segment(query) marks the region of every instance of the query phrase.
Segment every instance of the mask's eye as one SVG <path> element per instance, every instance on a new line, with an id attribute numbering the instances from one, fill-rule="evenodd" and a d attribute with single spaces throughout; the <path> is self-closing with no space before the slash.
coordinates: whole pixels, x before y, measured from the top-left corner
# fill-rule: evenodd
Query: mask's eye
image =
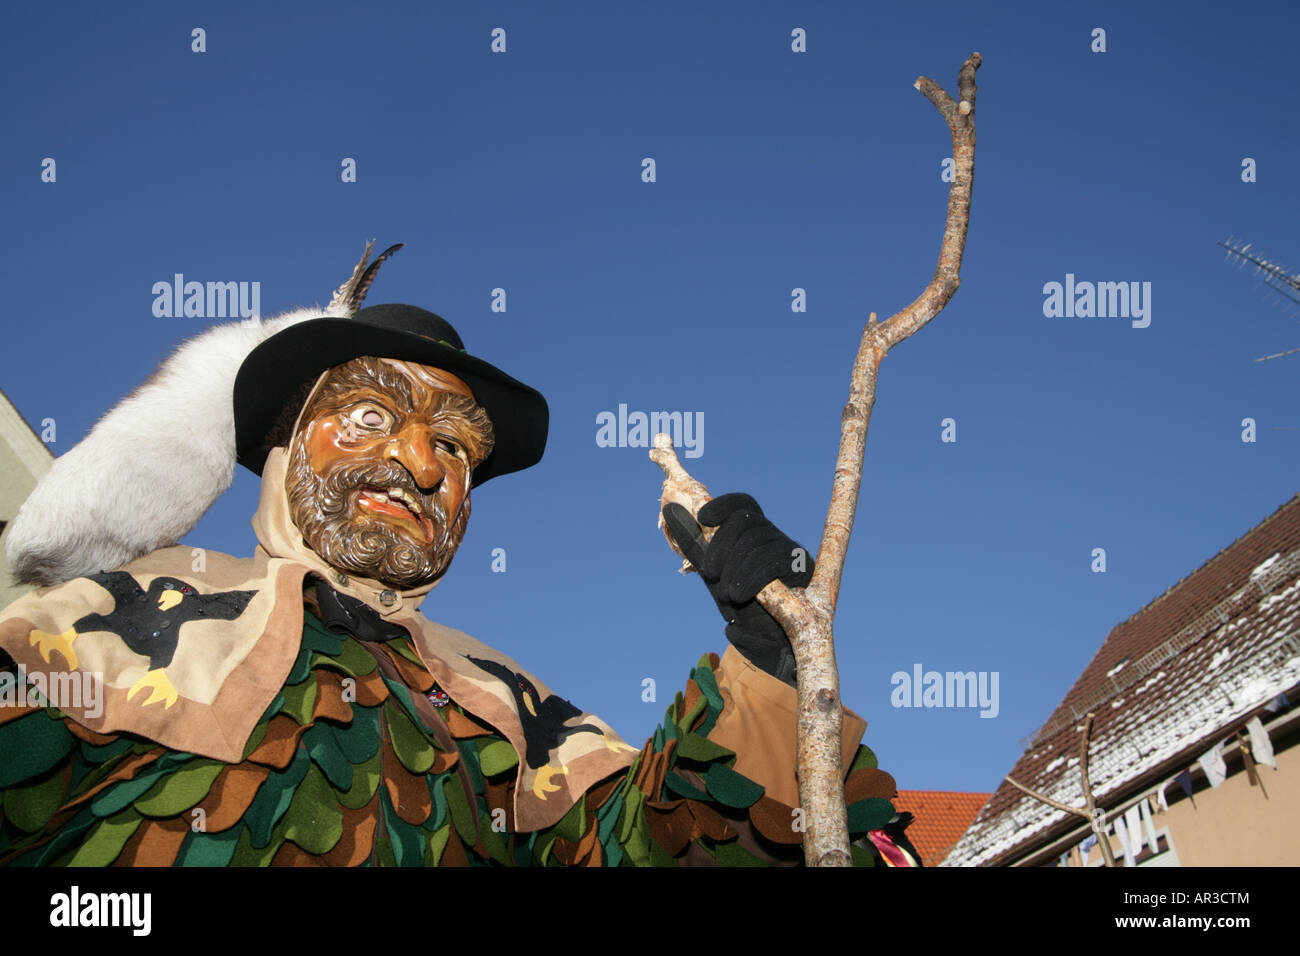
<path id="1" fill-rule="evenodd" d="M 390 423 L 390 416 L 382 409 L 374 405 L 364 404 L 355 408 L 348 413 L 348 420 L 362 428 L 374 430 L 387 428 Z"/>
<path id="2" fill-rule="evenodd" d="M 435 446 L 440 450 L 466 463 L 469 455 L 462 444 L 454 438 L 443 434 L 438 434 L 434 440 Z"/>

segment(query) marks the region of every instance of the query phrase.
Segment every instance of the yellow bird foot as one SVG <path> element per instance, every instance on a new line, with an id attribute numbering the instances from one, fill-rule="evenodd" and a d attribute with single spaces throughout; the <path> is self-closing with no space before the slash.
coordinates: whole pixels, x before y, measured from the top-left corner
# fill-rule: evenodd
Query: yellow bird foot
<path id="1" fill-rule="evenodd" d="M 75 629 L 70 629 L 60 634 L 52 634 L 34 629 L 29 634 L 29 643 L 37 648 L 46 664 L 50 662 L 50 655 L 52 651 L 57 651 L 64 657 L 69 670 L 76 669 L 78 665 L 78 659 L 72 644 L 78 636 Z"/>
<path id="2" fill-rule="evenodd" d="M 167 676 L 164 669 L 159 668 L 148 672 L 134 684 L 128 692 L 127 699 L 131 700 L 142 688 L 151 688 L 151 694 L 147 699 L 142 701 L 141 706 L 147 706 L 161 700 L 165 702 L 165 708 L 169 708 L 179 699 L 179 694 Z"/>
<path id="3" fill-rule="evenodd" d="M 551 777 L 557 773 L 568 774 L 568 768 L 556 768 L 548 765 L 538 770 L 532 788 L 534 794 L 540 799 L 546 799 L 545 793 L 555 792 L 561 789 L 560 785 L 551 783 Z"/>

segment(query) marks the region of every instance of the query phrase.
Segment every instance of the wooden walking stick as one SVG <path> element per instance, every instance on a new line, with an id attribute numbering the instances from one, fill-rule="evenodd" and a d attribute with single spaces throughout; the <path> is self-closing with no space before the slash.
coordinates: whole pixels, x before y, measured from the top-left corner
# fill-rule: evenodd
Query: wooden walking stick
<path id="1" fill-rule="evenodd" d="M 812 580 L 806 589 L 792 590 L 778 581 L 765 586 L 756 599 L 780 623 L 791 640 L 798 673 L 798 776 L 800 800 L 807 827 L 804 837 L 805 859 L 809 866 L 851 866 L 843 785 L 842 749 L 842 708 L 834 652 L 832 626 L 844 560 L 858 502 L 865 446 L 880 362 L 890 349 L 920 329 L 940 312 L 957 289 L 971 202 L 975 140 L 974 113 L 976 92 L 975 75 L 982 58 L 973 52 L 959 70 L 957 103 L 941 86 L 923 76 L 914 85 L 939 109 L 951 131 L 955 167 L 937 270 L 925 290 L 912 303 L 881 324 L 871 312 L 853 367 L 849 399 L 842 415 L 842 430 L 830 504 Z M 649 455 L 665 472 L 660 508 L 673 501 L 687 508 L 693 516 L 709 499 L 708 490 L 685 471 L 674 453 L 670 436 L 659 434 Z M 705 528 L 705 538 L 712 538 L 713 529 Z M 669 543 L 681 554 L 670 536 Z"/>

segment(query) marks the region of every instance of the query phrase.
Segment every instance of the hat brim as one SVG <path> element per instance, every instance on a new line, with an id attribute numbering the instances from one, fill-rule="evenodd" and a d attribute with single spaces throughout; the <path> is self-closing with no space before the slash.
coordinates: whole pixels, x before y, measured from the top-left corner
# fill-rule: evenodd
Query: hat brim
<path id="1" fill-rule="evenodd" d="M 408 361 L 452 372 L 469 385 L 477 402 L 484 407 L 493 423 L 496 442 L 493 452 L 472 473 L 475 488 L 493 477 L 524 469 L 540 461 L 545 450 L 550 413 L 544 396 L 490 364 L 453 347 L 413 332 L 380 326 L 347 318 L 325 317 L 299 322 L 261 342 L 244 360 L 236 376 L 233 395 L 237 461 L 260 476 L 266 460 L 265 438 L 288 403 L 295 399 L 304 383 L 314 382 L 322 372 L 362 356 Z"/>

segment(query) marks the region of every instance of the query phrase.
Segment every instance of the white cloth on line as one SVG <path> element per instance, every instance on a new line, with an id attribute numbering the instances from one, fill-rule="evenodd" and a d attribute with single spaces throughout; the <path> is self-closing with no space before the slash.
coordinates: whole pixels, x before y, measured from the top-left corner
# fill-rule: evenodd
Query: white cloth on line
<path id="1" fill-rule="evenodd" d="M 1136 804 L 1125 813 L 1125 822 L 1134 856 L 1140 855 L 1143 845 L 1143 831 L 1141 819 L 1141 807 Z"/>
<path id="2" fill-rule="evenodd" d="M 1223 743 L 1219 742 L 1199 758 L 1199 763 L 1212 787 L 1217 788 L 1226 778 L 1226 765 L 1222 755 Z"/>
<path id="3" fill-rule="evenodd" d="M 1246 725 L 1249 735 L 1251 752 L 1257 764 L 1267 764 L 1276 770 L 1278 766 L 1274 753 L 1270 738 L 1258 715 Z"/>

